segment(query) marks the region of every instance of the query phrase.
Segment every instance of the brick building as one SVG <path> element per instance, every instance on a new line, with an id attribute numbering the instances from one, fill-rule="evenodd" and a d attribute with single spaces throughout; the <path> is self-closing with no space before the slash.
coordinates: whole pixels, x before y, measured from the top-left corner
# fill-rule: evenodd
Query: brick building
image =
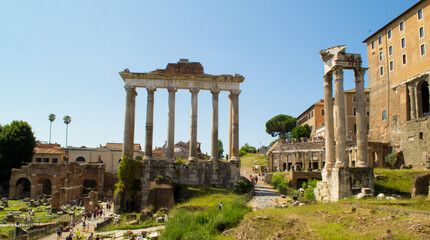
<path id="1" fill-rule="evenodd" d="M 430 157 L 430 112 L 429 108 L 430 58 L 428 53 L 430 44 L 430 0 L 421 0 L 364 40 L 367 45 L 369 72 L 369 86 L 371 90 L 370 101 L 370 120 L 369 141 L 388 143 L 398 152 L 402 153 L 406 164 L 411 164 L 415 167 L 424 167 L 429 165 Z"/>

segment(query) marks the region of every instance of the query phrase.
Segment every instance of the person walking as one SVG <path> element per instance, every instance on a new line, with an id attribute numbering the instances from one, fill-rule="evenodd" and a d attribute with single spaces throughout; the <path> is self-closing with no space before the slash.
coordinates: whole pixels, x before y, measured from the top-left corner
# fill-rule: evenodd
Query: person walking
<path id="1" fill-rule="evenodd" d="M 61 240 L 62 232 L 63 230 L 61 226 L 60 225 L 57 229 L 57 240 Z"/>
<path id="2" fill-rule="evenodd" d="M 223 206 L 223 204 L 224 203 L 220 202 L 219 207 L 219 211 L 221 211 Z"/>

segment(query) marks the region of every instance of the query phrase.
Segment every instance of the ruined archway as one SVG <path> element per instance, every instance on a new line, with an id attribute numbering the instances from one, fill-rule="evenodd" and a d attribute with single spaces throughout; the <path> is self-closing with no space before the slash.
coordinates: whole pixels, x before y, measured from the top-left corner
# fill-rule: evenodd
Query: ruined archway
<path id="1" fill-rule="evenodd" d="M 92 179 L 85 179 L 82 184 L 83 186 L 82 191 L 83 189 L 83 194 L 87 194 L 91 191 L 93 191 L 91 190 L 97 191 L 98 185 L 96 180 Z"/>
<path id="2" fill-rule="evenodd" d="M 16 183 L 16 195 L 15 195 L 18 199 L 28 197 L 30 197 L 31 189 L 31 183 L 29 179 L 25 178 L 20 178 Z"/>
<path id="3" fill-rule="evenodd" d="M 419 101 L 421 105 L 421 109 L 419 109 L 423 111 L 420 114 L 421 117 L 429 116 L 430 115 L 429 92 L 429 85 L 427 81 L 423 81 L 418 87 L 418 89 L 421 94 Z"/>
<path id="4" fill-rule="evenodd" d="M 44 194 L 51 195 L 52 191 L 52 184 L 50 180 L 48 179 L 43 179 L 42 181 L 41 179 L 42 189 L 42 194 Z"/>

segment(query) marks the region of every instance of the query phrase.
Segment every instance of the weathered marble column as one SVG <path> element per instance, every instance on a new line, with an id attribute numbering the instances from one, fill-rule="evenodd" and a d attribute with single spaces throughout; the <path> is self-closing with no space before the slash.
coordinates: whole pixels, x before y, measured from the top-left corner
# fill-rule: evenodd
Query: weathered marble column
<path id="1" fill-rule="evenodd" d="M 417 118 L 417 110 L 415 98 L 415 84 L 409 84 L 408 87 L 410 103 L 410 119 L 412 120 Z"/>
<path id="2" fill-rule="evenodd" d="M 168 105 L 169 103 L 168 112 L 168 117 L 167 138 L 167 145 L 166 160 L 170 160 L 173 161 L 174 159 L 174 142 L 175 122 L 175 94 L 177 90 L 177 88 L 168 88 L 169 96 Z"/>
<path id="3" fill-rule="evenodd" d="M 232 109 L 233 109 L 231 94 L 227 97 L 229 98 L 229 135 L 228 152 L 228 159 L 226 160 L 230 160 L 232 156 L 232 124 L 233 120 L 232 119 L 233 113 Z"/>
<path id="4" fill-rule="evenodd" d="M 219 96 L 220 90 L 218 89 L 211 89 L 212 97 L 212 121 L 211 142 L 211 156 L 210 161 L 217 161 L 218 159 L 218 119 L 219 109 L 218 111 Z"/>
<path id="5" fill-rule="evenodd" d="M 137 95 L 137 93 L 134 86 L 130 86 L 126 85 L 125 87 L 126 93 L 126 106 L 125 113 L 124 132 L 123 145 L 122 154 L 127 156 L 128 158 L 132 158 L 133 156 L 134 134 L 135 124 L 135 99 Z"/>
<path id="6" fill-rule="evenodd" d="M 146 125 L 146 129 L 145 146 L 144 159 L 148 160 L 152 159 L 152 154 L 153 134 L 153 124 L 154 104 L 154 93 L 157 89 L 154 87 L 147 87 L 147 106 Z"/>
<path id="7" fill-rule="evenodd" d="M 230 93 L 230 98 L 232 105 L 232 119 L 231 130 L 232 134 L 231 141 L 231 155 L 230 159 L 233 161 L 238 161 L 240 160 L 239 155 L 239 108 L 238 97 L 241 91 L 239 90 L 231 90 Z"/>
<path id="8" fill-rule="evenodd" d="M 197 158 L 197 122 L 198 102 L 198 95 L 199 89 L 197 88 L 191 88 L 190 91 L 192 95 L 191 102 L 191 129 L 190 134 L 189 155 L 189 161 L 195 161 Z"/>
<path id="9" fill-rule="evenodd" d="M 345 146 L 346 146 L 346 139 L 345 124 L 346 122 L 345 118 L 345 114 L 343 82 L 343 69 L 340 67 L 336 67 L 333 72 L 334 73 L 335 91 L 335 102 L 334 109 L 336 121 L 335 129 L 336 145 L 336 160 L 335 167 L 343 167 L 347 166 Z"/>
<path id="10" fill-rule="evenodd" d="M 368 167 L 367 146 L 368 146 L 367 135 L 367 126 L 366 119 L 367 115 L 366 110 L 366 98 L 364 88 L 364 75 L 367 69 L 363 68 L 359 68 L 354 70 L 355 77 L 356 93 L 356 111 L 357 141 L 357 156 L 355 166 L 358 167 Z"/>
<path id="11" fill-rule="evenodd" d="M 332 168 L 335 160 L 335 153 L 334 130 L 333 107 L 332 81 L 332 74 L 326 74 L 324 77 L 324 107 L 325 129 L 325 150 L 326 148 L 325 155 L 325 168 Z"/>

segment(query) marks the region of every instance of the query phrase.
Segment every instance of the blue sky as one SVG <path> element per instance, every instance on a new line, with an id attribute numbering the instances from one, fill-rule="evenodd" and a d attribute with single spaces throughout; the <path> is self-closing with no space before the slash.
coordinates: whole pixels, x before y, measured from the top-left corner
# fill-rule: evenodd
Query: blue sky
<path id="1" fill-rule="evenodd" d="M 68 145 L 94 147 L 107 142 L 122 142 L 123 138 L 125 99 L 124 83 L 118 73 L 127 67 L 133 72 L 148 72 L 184 58 L 202 63 L 207 74 L 240 74 L 245 77 L 240 98 L 240 145 L 248 143 L 257 147 L 268 144 L 275 139 L 265 133 L 265 122 L 277 114 L 286 114 L 296 117 L 323 96 L 323 64 L 318 52 L 329 47 L 345 44 L 348 52 L 362 54 L 363 65 L 367 66 L 366 46 L 362 41 L 415 3 L 417 0 L 404 0 L 400 1 L 378 0 L 347 1 L 343 0 L 311 1 L 270 0 L 266 1 L 245 0 L 171 1 L 143 1 L 0 1 L 0 124 L 7 124 L 14 120 L 23 120 L 29 122 L 38 140 L 49 141 L 49 125 L 48 116 L 51 112 L 57 115 L 52 127 L 52 141 L 65 145 L 65 125 L 61 119 L 68 114 L 73 118 L 69 128 Z M 202 151 L 210 153 L 211 115 L 211 94 L 201 90 L 198 105 L 198 141 L 202 143 Z M 175 141 L 188 141 L 190 134 L 190 92 L 179 90 L 176 99 L 176 122 Z M 155 93 L 154 146 L 162 146 L 167 137 L 167 90 L 161 89 Z M 145 143 L 146 93 L 145 89 L 138 89 L 136 108 L 136 122 L 135 143 Z M 226 152 L 228 141 L 228 93 L 220 93 L 219 138 L 223 141 Z M 345 89 L 354 88 L 353 73 L 345 72 Z"/>

